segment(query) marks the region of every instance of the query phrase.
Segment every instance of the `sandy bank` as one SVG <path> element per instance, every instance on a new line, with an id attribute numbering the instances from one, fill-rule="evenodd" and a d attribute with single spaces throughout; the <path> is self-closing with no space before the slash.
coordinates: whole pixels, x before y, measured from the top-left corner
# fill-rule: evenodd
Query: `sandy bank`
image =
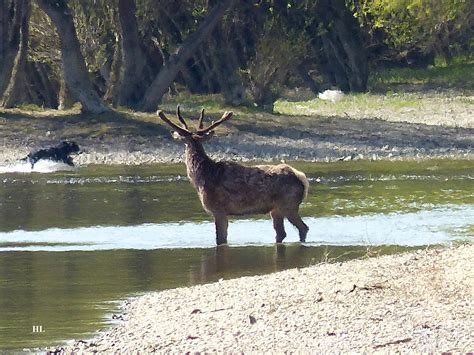
<path id="1" fill-rule="evenodd" d="M 133 300 L 125 306 L 124 321 L 109 331 L 88 342 L 77 342 L 67 348 L 57 349 L 67 352 L 179 352 L 280 352 L 295 351 L 307 353 L 324 352 L 456 352 L 465 353 L 474 351 L 474 244 L 454 247 L 446 247 L 342 263 L 322 264 L 303 269 L 295 269 L 264 276 L 247 277 L 210 284 L 151 293 Z"/>

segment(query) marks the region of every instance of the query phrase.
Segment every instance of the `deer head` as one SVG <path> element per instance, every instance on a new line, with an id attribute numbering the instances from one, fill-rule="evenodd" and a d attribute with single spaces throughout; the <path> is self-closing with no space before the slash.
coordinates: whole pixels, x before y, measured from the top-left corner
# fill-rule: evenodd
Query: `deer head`
<path id="1" fill-rule="evenodd" d="M 157 115 L 167 124 L 174 130 L 173 136 L 175 139 L 188 141 L 187 140 L 202 142 L 209 140 L 215 133 L 214 129 L 218 126 L 232 117 L 233 113 L 226 111 L 221 118 L 205 128 L 203 123 L 204 117 L 204 109 L 201 110 L 201 112 L 196 129 L 192 131 L 188 126 L 181 114 L 180 110 L 180 106 L 178 105 L 176 114 L 179 121 L 181 125 L 176 124 L 166 117 L 166 116 L 162 110 L 157 111 Z"/>

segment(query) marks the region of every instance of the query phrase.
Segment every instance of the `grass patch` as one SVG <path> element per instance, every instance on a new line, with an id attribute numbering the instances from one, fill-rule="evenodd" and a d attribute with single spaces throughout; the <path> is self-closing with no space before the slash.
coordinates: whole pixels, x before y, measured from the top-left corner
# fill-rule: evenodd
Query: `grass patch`
<path id="1" fill-rule="evenodd" d="M 202 108 L 209 112 L 214 112 L 221 111 L 224 106 L 224 101 L 222 95 L 218 94 L 206 95 L 192 95 L 188 93 L 180 93 L 175 96 L 170 96 L 163 98 L 162 103 L 159 105 L 160 109 L 167 111 L 175 111 L 178 104 L 179 104 L 182 110 L 184 111 L 199 112 Z"/>
<path id="2" fill-rule="evenodd" d="M 275 104 L 275 112 L 284 115 L 299 115 L 328 117 L 335 116 L 341 117 L 370 118 L 402 117 L 404 115 L 415 116 L 423 111 L 427 115 L 438 116 L 445 112 L 469 111 L 472 104 L 472 96 L 464 95 L 465 90 L 474 90 L 474 62 L 452 64 L 444 67 L 432 67 L 425 69 L 399 68 L 373 72 L 369 79 L 369 93 L 350 93 L 345 95 L 337 102 L 326 101 L 318 99 L 314 95 L 309 99 L 304 92 L 299 98 L 294 95 L 279 99 Z M 459 90 L 459 94 L 446 91 L 427 90 L 438 88 Z"/>
<path id="3" fill-rule="evenodd" d="M 44 108 L 35 104 L 27 103 L 19 103 L 21 104 L 17 104 L 16 107 L 17 108 L 24 111 L 39 112 L 41 112 L 45 110 Z"/>
<path id="4" fill-rule="evenodd" d="M 375 94 L 371 93 L 357 93 L 347 94 L 340 100 L 336 102 L 326 101 L 315 98 L 311 100 L 297 102 L 281 99 L 276 102 L 274 109 L 276 113 L 287 115 L 312 115 L 337 116 L 344 117 L 355 111 L 374 111 L 383 108 L 388 109 L 395 112 L 410 109 L 421 109 L 423 106 L 423 101 L 415 97 L 409 95 L 394 93 L 393 92 L 386 95 Z"/>
<path id="5" fill-rule="evenodd" d="M 378 71 L 374 71 L 369 78 L 369 88 L 372 90 L 386 90 L 399 85 L 431 86 L 447 88 L 455 88 L 474 89 L 474 62 L 468 62 L 466 63 L 461 63 L 444 66 L 432 66 L 425 69 L 401 68 L 386 69 Z"/>

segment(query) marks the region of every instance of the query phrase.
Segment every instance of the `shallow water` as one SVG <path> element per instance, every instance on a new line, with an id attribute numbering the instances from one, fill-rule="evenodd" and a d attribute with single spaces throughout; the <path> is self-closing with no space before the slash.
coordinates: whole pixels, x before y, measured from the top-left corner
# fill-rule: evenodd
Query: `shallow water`
<path id="1" fill-rule="evenodd" d="M 292 165 L 306 172 L 311 181 L 310 195 L 301 207 L 301 213 L 310 228 L 306 245 L 297 244 L 297 232 L 288 225 L 288 237 L 284 246 L 275 246 L 271 220 L 266 216 L 233 220 L 229 227 L 229 247 L 214 248 L 214 228 L 208 215 L 203 212 L 195 192 L 185 177 L 184 167 L 180 165 L 128 167 L 90 167 L 72 171 L 48 173 L 28 172 L 0 174 L 0 349 L 14 349 L 56 344 L 67 339 L 88 337 L 94 330 L 106 327 L 111 321 L 110 313 L 117 310 L 118 301 L 141 292 L 189 285 L 237 276 L 266 273 L 291 267 L 301 267 L 327 260 L 343 260 L 375 253 L 390 253 L 414 247 L 472 239 L 474 231 L 474 163 L 466 161 L 430 161 L 426 162 L 349 162 L 330 164 L 296 163 Z M 34 325 L 42 325 L 43 333 L 32 333 Z"/>
<path id="2" fill-rule="evenodd" d="M 375 214 L 356 216 L 306 217 L 305 222 L 310 228 L 305 246 L 333 245 L 338 246 L 381 246 L 386 245 L 419 246 L 442 243 L 462 239 L 468 235 L 462 235 L 468 221 L 474 221 L 474 205 L 447 205 L 426 211 L 402 213 Z M 181 223 L 152 223 L 133 226 L 98 226 L 62 229 L 54 228 L 38 231 L 28 231 L 20 230 L 0 234 L 0 238 L 7 240 L 0 243 L 0 251 L 83 251 L 121 249 L 135 249 L 146 250 L 162 248 L 211 248 L 215 246 L 214 236 L 214 224 L 210 222 L 195 223 L 191 222 Z M 269 245 L 275 242 L 270 218 L 265 220 L 238 220 L 230 224 L 228 240 L 232 246 Z M 297 230 L 289 230 L 288 236 L 285 242 L 298 242 Z"/>
<path id="3" fill-rule="evenodd" d="M 11 164 L 5 165 L 0 166 L 0 174 L 11 173 L 50 173 L 60 171 L 75 171 L 79 169 L 77 167 L 73 167 L 64 163 L 57 162 L 49 160 L 40 160 L 32 167 L 30 163 L 25 161 L 19 161 L 15 163 Z"/>

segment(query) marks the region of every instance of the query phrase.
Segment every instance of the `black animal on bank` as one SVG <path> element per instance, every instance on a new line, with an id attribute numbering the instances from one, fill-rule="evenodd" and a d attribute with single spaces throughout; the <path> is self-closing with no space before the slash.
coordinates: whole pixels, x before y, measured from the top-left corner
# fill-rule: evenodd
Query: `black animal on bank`
<path id="1" fill-rule="evenodd" d="M 23 161 L 30 162 L 32 169 L 36 163 L 40 160 L 50 160 L 56 162 L 61 162 L 74 167 L 73 159 L 69 156 L 74 153 L 80 153 L 80 149 L 77 143 L 72 141 L 63 141 L 58 145 L 50 148 L 44 149 L 29 153 L 25 158 L 21 159 Z"/>

